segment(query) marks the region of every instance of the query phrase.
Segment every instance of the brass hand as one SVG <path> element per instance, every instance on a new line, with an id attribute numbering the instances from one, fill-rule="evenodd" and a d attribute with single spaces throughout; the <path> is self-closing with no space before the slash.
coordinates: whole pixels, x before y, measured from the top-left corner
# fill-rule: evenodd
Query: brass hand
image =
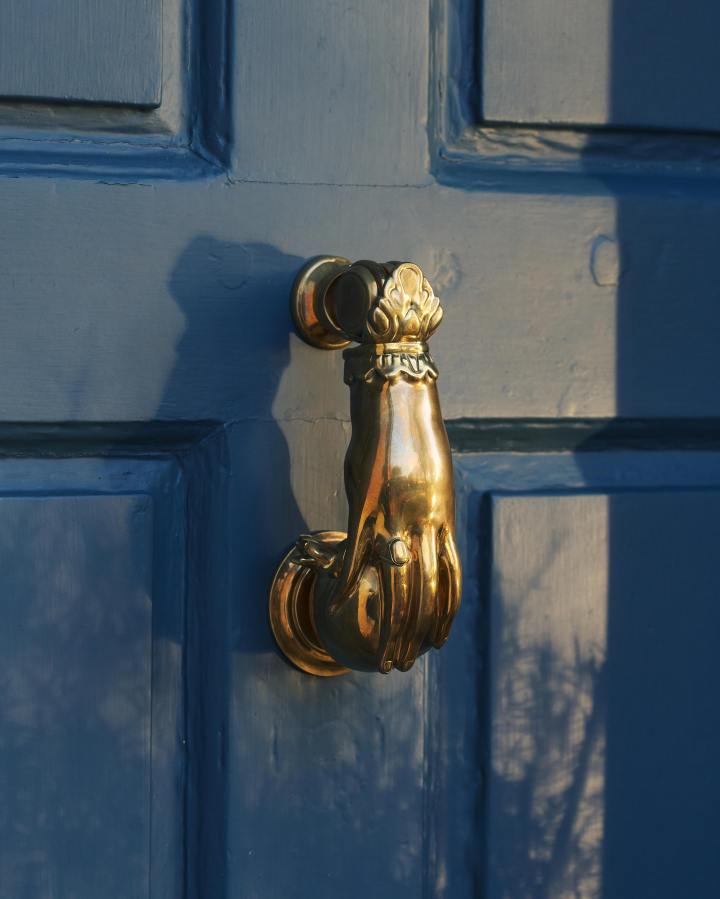
<path id="1" fill-rule="evenodd" d="M 312 585 L 298 575 L 305 587 L 292 593 L 290 578 L 281 578 L 285 605 L 295 614 L 274 617 L 271 595 L 271 620 L 279 644 L 295 663 L 314 673 L 341 673 L 345 667 L 363 670 L 408 670 L 421 653 L 444 644 L 460 600 L 461 574 L 454 533 L 454 497 L 451 455 L 439 405 L 436 370 L 425 343 L 442 318 L 442 310 L 421 270 L 413 264 L 348 263 L 337 259 L 332 279 L 326 274 L 308 302 L 307 273 L 298 280 L 306 306 L 295 313 L 299 326 L 318 345 L 326 331 L 334 346 L 350 337 L 361 345 L 345 351 L 345 381 L 350 386 L 352 435 L 345 462 L 345 484 L 349 505 L 348 535 L 304 535 L 283 565 L 314 573 Z M 302 638 L 314 647 L 311 661 L 288 650 L 288 622 L 305 620 Z M 326 670 L 317 671 L 318 653 L 325 656 Z M 300 604 L 310 605 L 307 614 L 299 614 Z M 276 594 L 283 566 L 273 583 Z M 313 329 L 307 324 L 311 308 Z"/>

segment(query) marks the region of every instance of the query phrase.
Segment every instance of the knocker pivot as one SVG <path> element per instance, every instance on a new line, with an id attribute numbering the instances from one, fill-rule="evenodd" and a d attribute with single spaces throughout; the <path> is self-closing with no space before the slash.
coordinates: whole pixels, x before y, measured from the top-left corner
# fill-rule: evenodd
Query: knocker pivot
<path id="1" fill-rule="evenodd" d="M 345 461 L 345 486 L 349 504 L 348 533 L 325 531 L 302 535 L 277 569 L 270 592 L 270 621 L 278 646 L 297 667 L 313 675 L 332 676 L 354 669 L 387 673 L 394 667 L 406 672 L 421 653 L 445 643 L 460 601 L 461 573 L 455 540 L 453 475 L 450 449 L 441 414 L 436 383 L 438 373 L 426 343 L 443 318 L 440 303 L 419 267 L 411 263 L 350 262 L 342 257 L 315 258 L 300 271 L 291 295 L 291 310 L 299 335 L 315 348 L 344 349 L 345 382 L 350 388 L 352 435 Z"/>

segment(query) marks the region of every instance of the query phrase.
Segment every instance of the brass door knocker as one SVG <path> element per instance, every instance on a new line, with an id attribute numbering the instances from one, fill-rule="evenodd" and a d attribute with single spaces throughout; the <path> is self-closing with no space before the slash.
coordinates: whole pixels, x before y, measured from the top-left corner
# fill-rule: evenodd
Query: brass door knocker
<path id="1" fill-rule="evenodd" d="M 437 372 L 426 342 L 442 320 L 442 308 L 420 268 L 411 263 L 350 262 L 340 257 L 317 257 L 302 269 L 293 288 L 290 305 L 298 333 L 311 345 L 325 349 L 341 349 L 356 341 L 360 345 L 344 350 L 345 381 L 350 387 L 352 436 L 345 460 L 345 485 L 349 506 L 348 532 L 317 532 L 301 536 L 277 569 L 270 592 L 270 622 L 279 647 L 297 667 L 314 675 L 337 675 L 352 670 L 407 671 L 422 652 L 444 645 L 461 598 L 461 569 L 455 542 L 453 473 L 449 443 L 443 423 L 436 384 Z"/>

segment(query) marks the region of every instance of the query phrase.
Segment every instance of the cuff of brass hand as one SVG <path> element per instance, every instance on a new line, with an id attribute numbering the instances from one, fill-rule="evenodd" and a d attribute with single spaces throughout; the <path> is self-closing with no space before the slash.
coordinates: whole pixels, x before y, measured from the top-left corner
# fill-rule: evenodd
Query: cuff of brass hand
<path id="1" fill-rule="evenodd" d="M 350 387 L 352 435 L 345 461 L 345 485 L 349 506 L 348 533 L 326 532 L 302 535 L 277 570 L 270 593 L 270 622 L 280 649 L 299 668 L 315 675 L 336 675 L 352 669 L 372 671 L 408 670 L 420 654 L 445 642 L 460 601 L 461 572 L 455 539 L 453 472 L 450 451 L 439 404 L 436 369 L 426 343 L 443 318 L 440 303 L 420 269 L 412 263 L 354 263 L 338 257 L 319 257 L 303 268 L 295 283 L 291 299 L 293 316 L 300 335 L 313 346 L 332 350 L 359 344 L 344 351 L 345 381 Z"/>

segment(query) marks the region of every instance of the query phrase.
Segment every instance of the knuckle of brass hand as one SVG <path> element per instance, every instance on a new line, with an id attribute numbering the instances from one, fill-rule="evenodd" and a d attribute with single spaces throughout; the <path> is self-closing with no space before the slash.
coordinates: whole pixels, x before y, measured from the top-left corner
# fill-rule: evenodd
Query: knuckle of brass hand
<path id="1" fill-rule="evenodd" d="M 319 675 L 341 674 L 350 669 L 375 671 L 408 670 L 421 653 L 444 644 L 460 601 L 461 573 L 455 540 L 453 472 L 451 454 L 439 404 L 436 368 L 426 343 L 443 318 L 440 303 L 419 267 L 411 263 L 350 262 L 339 257 L 318 257 L 305 266 L 296 280 L 291 299 L 294 320 L 301 337 L 318 348 L 335 349 L 357 344 L 344 350 L 346 384 L 350 389 L 352 435 L 345 460 L 345 484 L 349 509 L 347 533 L 325 532 L 302 536 L 277 569 L 270 596 L 270 622 L 278 644 L 287 657 L 301 669 Z"/>

